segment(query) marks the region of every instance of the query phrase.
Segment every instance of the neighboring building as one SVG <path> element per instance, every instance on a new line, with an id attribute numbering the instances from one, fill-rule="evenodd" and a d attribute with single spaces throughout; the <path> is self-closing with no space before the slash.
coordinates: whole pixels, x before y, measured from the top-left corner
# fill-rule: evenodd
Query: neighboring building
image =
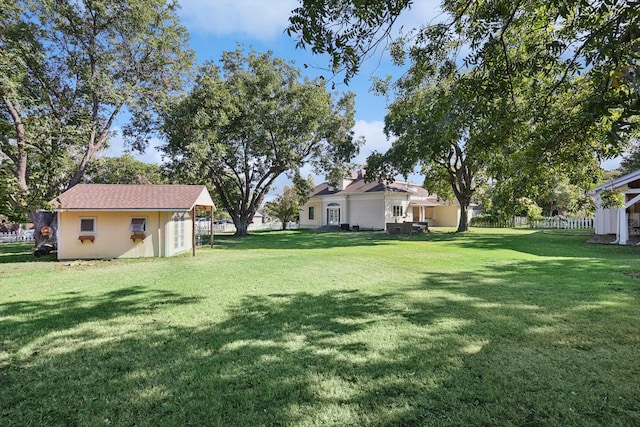
<path id="1" fill-rule="evenodd" d="M 630 236 L 635 236 L 640 234 L 640 170 L 637 170 L 600 186 L 589 192 L 594 198 L 596 206 L 595 223 L 595 234 L 603 235 L 610 234 L 616 234 L 617 238 L 616 243 L 623 244 L 627 244 Z M 602 204 L 601 193 L 606 190 L 612 190 L 624 194 L 625 206 L 621 208 L 606 209 L 602 208 Z"/>
<path id="2" fill-rule="evenodd" d="M 312 189 L 306 202 L 301 209 L 300 218 L 300 227 L 315 229 L 328 226 L 357 227 L 363 229 L 384 230 L 389 223 L 417 222 L 427 223 L 431 226 L 454 227 L 458 225 L 460 214 L 459 206 L 441 204 L 435 195 L 430 194 L 418 184 L 397 181 L 387 184 L 376 182 L 366 183 L 363 178 L 363 170 L 347 178 L 342 179 L 335 188 L 326 183 L 321 184 Z"/>
<path id="3" fill-rule="evenodd" d="M 204 185 L 136 185 L 104 184 L 79 184 L 64 192 L 50 203 L 58 213 L 57 238 L 57 259 L 88 259 L 154 257 L 166 257 L 190 251 L 195 255 L 194 236 L 194 223 L 196 208 L 210 211 L 212 218 L 215 207 L 211 197 Z"/>

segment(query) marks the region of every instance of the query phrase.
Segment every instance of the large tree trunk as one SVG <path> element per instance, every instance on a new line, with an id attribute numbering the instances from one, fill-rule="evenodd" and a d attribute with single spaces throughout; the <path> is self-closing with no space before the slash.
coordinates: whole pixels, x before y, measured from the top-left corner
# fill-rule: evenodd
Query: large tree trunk
<path id="1" fill-rule="evenodd" d="M 240 222 L 242 223 L 237 223 L 235 224 L 236 228 L 236 232 L 235 232 L 234 236 L 240 237 L 249 235 L 248 234 L 248 228 L 249 224 L 245 222 Z"/>
<path id="2" fill-rule="evenodd" d="M 468 231 L 469 227 L 468 208 L 468 204 L 465 204 L 461 203 L 460 206 L 461 211 L 460 214 L 460 218 L 458 226 L 457 232 L 464 232 Z"/>
<path id="3" fill-rule="evenodd" d="M 30 219 L 34 224 L 35 228 L 34 233 L 35 245 L 34 255 L 39 256 L 50 252 L 57 248 L 57 231 L 58 227 L 57 218 L 57 213 L 44 211 L 29 212 Z"/>
<path id="4" fill-rule="evenodd" d="M 18 185 L 18 191 L 23 194 L 28 194 L 29 190 L 27 179 L 28 168 L 26 147 L 27 143 L 27 136 L 21 113 L 17 106 L 7 97 L 3 95 L 2 99 L 8 112 L 12 117 L 16 140 L 15 153 L 10 150 L 2 150 L 3 154 L 10 159 L 13 164 L 14 176 Z M 20 205 L 20 196 L 15 194 L 10 196 L 12 202 L 16 207 Z"/>
<path id="5" fill-rule="evenodd" d="M 468 164 L 461 147 L 456 144 L 454 144 L 446 162 L 444 166 L 446 167 L 450 184 L 457 200 L 458 200 L 461 212 L 457 232 L 465 232 L 469 230 L 468 209 L 471 202 L 474 190 L 473 185 L 473 174 Z"/>
<path id="6" fill-rule="evenodd" d="M 236 228 L 235 236 L 239 237 L 248 235 L 248 228 L 253 218 L 253 212 L 250 216 L 246 211 L 245 213 L 237 216 L 232 216 L 233 221 Z"/>

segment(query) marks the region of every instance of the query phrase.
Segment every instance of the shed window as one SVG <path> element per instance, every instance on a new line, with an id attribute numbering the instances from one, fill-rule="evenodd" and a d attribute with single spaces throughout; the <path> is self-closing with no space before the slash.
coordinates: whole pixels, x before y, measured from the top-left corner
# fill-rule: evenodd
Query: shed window
<path id="1" fill-rule="evenodd" d="M 393 208 L 393 216 L 395 217 L 399 217 L 403 215 L 403 207 L 400 205 L 394 205 Z"/>
<path id="2" fill-rule="evenodd" d="M 310 220 L 314 220 L 315 218 L 315 211 L 314 207 L 309 207 L 308 212 L 308 219 Z"/>
<path id="3" fill-rule="evenodd" d="M 96 229 L 96 218 L 80 218 L 80 225 L 79 223 L 81 233 L 95 233 Z"/>
<path id="4" fill-rule="evenodd" d="M 136 217 L 131 219 L 130 228 L 129 226 L 130 231 L 135 232 L 145 232 L 146 230 L 146 225 L 147 219 L 143 217 Z"/>

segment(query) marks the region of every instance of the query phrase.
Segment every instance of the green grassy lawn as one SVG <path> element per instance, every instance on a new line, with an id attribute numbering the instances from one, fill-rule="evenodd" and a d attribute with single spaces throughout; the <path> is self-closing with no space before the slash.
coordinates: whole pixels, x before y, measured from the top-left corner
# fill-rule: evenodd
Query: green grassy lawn
<path id="1" fill-rule="evenodd" d="M 278 425 L 458 426 L 467 425 L 623 426 L 640 425 L 640 248 L 587 244 L 588 236 L 515 230 L 480 229 L 461 235 L 439 232 L 408 238 L 387 237 L 377 233 L 270 232 L 241 239 L 219 237 L 214 248 L 200 248 L 196 257 L 182 256 L 168 259 L 56 262 L 51 256 L 33 260 L 25 244 L 0 245 L 0 425 L 177 425 L 263 426 Z"/>

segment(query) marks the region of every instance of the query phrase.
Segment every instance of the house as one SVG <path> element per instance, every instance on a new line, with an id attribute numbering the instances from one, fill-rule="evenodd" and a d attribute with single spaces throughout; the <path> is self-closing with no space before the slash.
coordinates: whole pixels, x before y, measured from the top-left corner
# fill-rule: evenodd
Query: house
<path id="1" fill-rule="evenodd" d="M 595 234 L 601 235 L 612 234 L 616 234 L 616 239 L 614 243 L 625 244 L 629 242 L 630 237 L 634 238 L 640 234 L 640 170 L 637 170 L 600 186 L 589 192 L 594 198 L 596 206 L 595 222 Z M 611 191 L 618 192 L 624 195 L 624 207 L 606 209 L 602 207 L 603 201 L 602 197 L 605 191 Z"/>
<path id="2" fill-rule="evenodd" d="M 195 255 L 194 232 L 196 209 L 209 210 L 212 218 L 215 207 L 211 197 L 204 185 L 132 185 L 110 184 L 78 184 L 63 193 L 50 203 L 57 213 L 57 259 L 94 259 L 152 257 L 166 257 L 190 251 Z"/>
<path id="3" fill-rule="evenodd" d="M 345 229 L 355 226 L 360 229 L 385 230 L 388 224 L 417 222 L 427 223 L 431 226 L 457 226 L 460 216 L 460 208 L 456 205 L 446 205 L 439 202 L 436 196 L 430 194 L 418 184 L 396 181 L 388 184 L 377 182 L 365 182 L 363 170 L 341 180 L 335 188 L 326 182 L 317 186 L 310 191 L 308 201 L 301 207 L 300 220 L 300 227 L 314 229 L 330 226 L 339 226 Z"/>

